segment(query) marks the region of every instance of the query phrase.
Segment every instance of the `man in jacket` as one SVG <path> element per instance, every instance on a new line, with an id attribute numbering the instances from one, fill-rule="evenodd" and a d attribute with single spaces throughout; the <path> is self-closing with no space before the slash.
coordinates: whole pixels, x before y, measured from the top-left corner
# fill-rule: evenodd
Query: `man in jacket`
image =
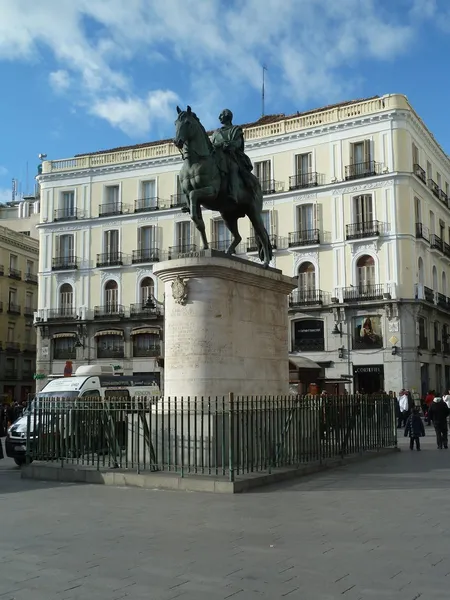
<path id="1" fill-rule="evenodd" d="M 436 434 L 437 448 L 440 449 L 448 449 L 448 431 L 447 418 L 450 412 L 450 409 L 441 397 L 435 397 L 429 408 L 428 414 L 428 418 L 433 421 Z"/>

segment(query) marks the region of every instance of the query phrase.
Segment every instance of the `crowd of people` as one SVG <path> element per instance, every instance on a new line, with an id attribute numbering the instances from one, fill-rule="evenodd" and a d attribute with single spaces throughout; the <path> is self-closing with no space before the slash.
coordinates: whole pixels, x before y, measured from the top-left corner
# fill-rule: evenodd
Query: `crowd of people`
<path id="1" fill-rule="evenodd" d="M 6 402 L 0 405 L 0 437 L 5 436 L 7 432 L 8 427 L 17 419 L 21 416 L 27 405 L 26 401 L 19 402 Z"/>
<path id="2" fill-rule="evenodd" d="M 436 436 L 437 449 L 448 449 L 448 424 L 450 413 L 450 390 L 445 394 L 441 396 L 436 394 L 434 390 L 430 391 L 425 397 L 418 407 L 409 390 L 401 389 L 397 400 L 397 426 L 399 429 L 404 428 L 404 435 L 410 439 L 410 449 L 413 450 L 415 445 L 416 450 L 420 451 L 420 437 L 425 436 L 425 428 L 420 412 L 422 409 L 423 417 L 429 427 L 433 423 Z"/>

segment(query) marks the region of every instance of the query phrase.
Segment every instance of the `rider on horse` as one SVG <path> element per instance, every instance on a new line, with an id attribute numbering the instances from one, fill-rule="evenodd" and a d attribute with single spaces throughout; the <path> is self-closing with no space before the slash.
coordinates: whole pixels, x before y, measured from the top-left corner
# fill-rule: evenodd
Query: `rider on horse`
<path id="1" fill-rule="evenodd" d="M 230 109 L 224 109 L 219 116 L 219 120 L 222 124 L 222 127 L 216 130 L 211 137 L 211 141 L 214 147 L 223 151 L 223 154 L 219 158 L 218 164 L 220 171 L 227 177 L 229 198 L 233 203 L 238 203 L 239 177 L 241 177 L 245 185 L 252 187 L 248 177 L 253 168 L 250 158 L 244 153 L 244 137 L 242 128 L 232 124 L 233 114 Z"/>

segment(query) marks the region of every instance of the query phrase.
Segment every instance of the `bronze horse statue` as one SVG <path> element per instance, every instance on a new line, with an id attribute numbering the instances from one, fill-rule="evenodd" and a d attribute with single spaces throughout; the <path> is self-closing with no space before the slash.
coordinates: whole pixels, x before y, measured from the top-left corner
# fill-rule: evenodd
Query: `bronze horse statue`
<path id="1" fill-rule="evenodd" d="M 200 233 L 204 250 L 209 248 L 201 207 L 214 211 L 218 211 L 232 236 L 232 240 L 226 252 L 233 255 L 241 239 L 238 228 L 238 219 L 247 216 L 250 220 L 254 229 L 259 258 L 267 269 L 272 258 L 272 246 L 262 218 L 263 196 L 259 180 L 250 172 L 246 173 L 245 178 L 240 175 L 235 202 L 229 198 L 227 176 L 223 168 L 225 157 L 222 150 L 214 147 L 207 133 L 199 119 L 189 105 L 184 112 L 177 106 L 178 117 L 175 122 L 176 132 L 174 143 L 182 154 L 183 164 L 179 175 L 181 190 L 188 200 L 188 209 L 192 220 Z"/>

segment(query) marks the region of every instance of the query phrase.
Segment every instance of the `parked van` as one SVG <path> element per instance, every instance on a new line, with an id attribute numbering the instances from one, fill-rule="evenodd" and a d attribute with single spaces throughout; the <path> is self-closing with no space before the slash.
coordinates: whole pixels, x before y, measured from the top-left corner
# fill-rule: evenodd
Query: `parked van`
<path id="1" fill-rule="evenodd" d="M 139 376 L 115 375 L 113 367 L 92 365 L 93 366 L 80 366 L 72 377 L 51 378 L 42 390 L 33 396 L 27 409 L 22 416 L 13 423 L 8 430 L 5 445 L 6 455 L 14 459 L 18 466 L 25 464 L 26 458 L 27 428 L 29 422 L 32 429 L 36 423 L 35 415 L 41 401 L 62 400 L 77 401 L 84 398 L 90 402 L 98 399 L 99 402 L 138 397 L 142 399 L 151 398 L 156 402 L 160 395 L 160 389 L 152 375 L 146 376 Z"/>

